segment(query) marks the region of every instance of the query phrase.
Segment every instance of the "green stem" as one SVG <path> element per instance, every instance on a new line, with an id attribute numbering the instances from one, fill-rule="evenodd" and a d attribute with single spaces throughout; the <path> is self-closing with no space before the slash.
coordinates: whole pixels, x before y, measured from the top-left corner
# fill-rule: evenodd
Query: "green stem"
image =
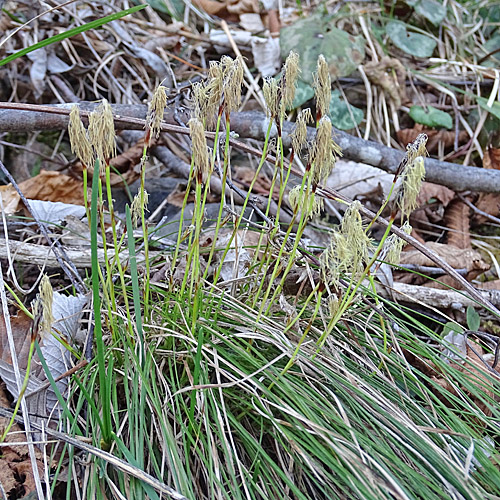
<path id="1" fill-rule="evenodd" d="M 105 449 L 109 449 L 111 444 L 112 427 L 111 422 L 111 410 L 110 401 L 106 396 L 107 392 L 106 387 L 109 382 L 106 369 L 106 363 L 105 348 L 102 328 L 101 307 L 98 250 L 97 240 L 98 214 L 98 198 L 100 181 L 99 174 L 99 160 L 96 160 L 92 186 L 91 213 L 91 256 L 92 284 L 94 315 L 94 321 L 95 325 L 94 332 L 95 341 L 97 349 L 97 356 L 99 380 L 99 392 L 102 405 L 102 426 L 101 430 L 103 443 Z"/>

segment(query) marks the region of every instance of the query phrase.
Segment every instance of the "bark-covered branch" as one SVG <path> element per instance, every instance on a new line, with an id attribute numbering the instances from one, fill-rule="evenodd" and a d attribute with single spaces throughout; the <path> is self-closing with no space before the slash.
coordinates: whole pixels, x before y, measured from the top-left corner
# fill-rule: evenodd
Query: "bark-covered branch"
<path id="1" fill-rule="evenodd" d="M 38 130 L 60 130 L 66 128 L 68 123 L 68 114 L 72 104 L 49 106 L 41 106 L 24 104 L 0 103 L 0 132 L 26 132 Z M 426 181 L 444 185 L 456 191 L 470 190 L 484 192 L 500 192 L 500 171 L 479 168 L 444 162 L 430 158 L 426 159 Z M 395 171 L 404 153 L 398 150 L 356 137 L 336 129 L 333 137 L 342 149 L 345 158 L 371 165 L 391 173 Z M 242 137 L 258 139 L 263 140 L 269 119 L 262 112 L 247 112 L 233 113 L 231 117 L 231 129 Z M 117 104 L 112 106 L 115 116 L 116 129 L 143 129 L 147 109 L 146 105 L 127 105 Z M 167 109 L 165 116 L 166 126 L 163 130 L 173 132 L 188 132 L 174 126 L 187 122 L 190 113 L 184 108 Z M 295 125 L 287 121 L 283 128 L 284 144 L 289 145 L 289 135 Z M 96 108 L 97 103 L 81 102 L 79 105 L 84 115 Z M 311 139 L 315 129 L 310 128 L 309 132 Z"/>

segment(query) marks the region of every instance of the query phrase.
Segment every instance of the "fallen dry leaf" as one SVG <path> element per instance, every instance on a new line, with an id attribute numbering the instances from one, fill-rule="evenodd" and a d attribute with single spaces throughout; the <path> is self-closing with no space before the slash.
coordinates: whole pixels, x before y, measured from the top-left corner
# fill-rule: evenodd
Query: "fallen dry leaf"
<path id="1" fill-rule="evenodd" d="M 406 100 L 406 71 L 403 65 L 398 59 L 387 57 L 383 57 L 380 61 L 368 63 L 364 65 L 365 71 L 368 78 L 371 82 L 383 89 L 394 103 L 397 110 Z"/>
<path id="2" fill-rule="evenodd" d="M 83 183 L 67 175 L 58 172 L 42 170 L 38 175 L 21 183 L 19 186 L 26 198 L 49 201 L 57 201 L 70 204 L 84 205 L 83 188 Z"/>
<path id="3" fill-rule="evenodd" d="M 488 282 L 476 283 L 475 286 L 476 288 L 484 290 L 500 290 L 500 279 L 495 279 L 497 280 L 486 281 Z"/>
<path id="4" fill-rule="evenodd" d="M 227 0 L 223 2 L 215 0 L 194 0 L 195 5 L 210 15 L 214 15 L 225 19 L 228 21 L 238 21 L 240 14 L 249 13 L 259 13 L 259 4 L 257 0 Z"/>
<path id="5" fill-rule="evenodd" d="M 483 260 L 480 253 L 470 248 L 465 249 L 461 249 L 449 244 L 442 244 L 434 242 L 426 242 L 425 245 L 444 260 L 455 269 L 466 269 L 467 273 L 465 277 L 469 282 L 489 269 L 490 265 Z M 411 249 L 402 253 L 400 261 L 402 265 L 407 264 L 412 264 L 422 266 L 436 267 L 436 264 L 430 259 L 415 249 Z M 422 285 L 440 289 L 445 289 L 450 286 L 458 289 L 462 289 L 462 285 L 449 275 L 437 276 L 435 281 L 430 281 Z M 421 279 L 418 284 L 422 284 Z"/>
<path id="6" fill-rule="evenodd" d="M 11 316 L 10 320 L 12 332 L 14 339 L 18 358 L 18 362 L 20 369 L 25 370 L 27 366 L 30 343 L 31 342 L 29 332 L 32 322 L 32 320 L 26 315 L 20 311 L 16 316 Z M 12 359 L 8 342 L 6 329 L 3 315 L 0 315 L 0 360 L 12 366 Z"/>
<path id="7" fill-rule="evenodd" d="M 417 202 L 419 207 L 421 207 L 429 202 L 433 198 L 437 200 L 445 207 L 452 201 L 455 196 L 455 192 L 445 186 L 428 182 L 423 182 L 419 193 L 417 197 Z"/>
<path id="8" fill-rule="evenodd" d="M 67 175 L 58 172 L 42 170 L 38 175 L 20 183 L 19 187 L 24 196 L 28 199 L 68 203 L 66 204 L 84 205 L 83 190 L 83 183 Z M 11 184 L 0 187 L 5 213 L 9 214 L 13 214 L 24 208 L 19 195 L 13 186 Z"/>
<path id="9" fill-rule="evenodd" d="M 447 237 L 447 243 L 452 246 L 462 249 L 466 249 L 471 248 L 470 227 L 470 207 L 459 199 L 455 199 L 450 203 L 446 210 L 444 220 L 449 229 Z"/>
<path id="10" fill-rule="evenodd" d="M 2 203 L 4 211 L 7 215 L 11 215 L 15 213 L 19 210 L 19 206 L 20 196 L 11 184 L 7 185 L 0 186 L 0 194 L 2 198 Z"/>
<path id="11" fill-rule="evenodd" d="M 428 140 L 426 147 L 429 153 L 437 152 L 438 146 L 441 141 L 446 149 L 454 148 L 455 142 L 455 132 L 442 129 L 443 130 L 438 130 L 426 127 L 421 124 L 416 124 L 412 129 L 402 129 L 396 132 L 397 137 L 401 144 L 404 145 L 408 144 L 413 141 L 421 133 L 427 134 Z M 469 137 L 466 131 L 461 131 L 458 135 L 458 144 L 461 145 L 466 143 Z"/>
<path id="12" fill-rule="evenodd" d="M 500 195 L 497 193 L 480 193 L 479 197 L 475 205 L 477 209 L 490 215 L 497 217 L 500 213 Z M 474 222 L 478 224 L 484 223 L 488 221 L 488 218 L 478 213 L 474 213 Z"/>
<path id="13" fill-rule="evenodd" d="M 14 424 L 6 437 L 4 442 L 6 446 L 1 448 L 0 463 L 0 483 L 8 498 L 22 498 L 36 490 L 31 461 L 29 457 L 28 446 L 24 444 L 15 444 L 26 441 L 26 436 L 18 424 Z M 6 395 L 3 384 L 0 384 L 0 405 L 5 408 L 10 408 L 10 402 Z M 43 459 L 42 454 L 35 446 L 35 454 L 40 476 L 43 476 Z M 0 417 L 0 433 L 3 433 L 5 428 L 8 424 L 8 419 Z"/>
<path id="14" fill-rule="evenodd" d="M 455 192 L 446 187 L 431 183 L 424 182 L 417 198 L 419 210 L 416 210 L 412 215 L 411 220 L 412 224 L 415 229 L 422 228 L 426 229 L 431 224 L 441 224 L 445 210 L 451 200 L 455 197 Z"/>
<path id="15" fill-rule="evenodd" d="M 427 242 L 426 246 L 435 253 L 446 261 L 453 267 L 457 269 L 462 268 L 473 269 L 478 267 L 480 262 L 484 262 L 479 252 L 471 249 L 460 249 L 447 244 L 443 244 L 434 242 Z M 418 250 L 412 249 L 401 253 L 401 264 L 412 264 L 422 266 L 426 266 L 437 267 L 433 261 Z"/>
<path id="16" fill-rule="evenodd" d="M 25 395 L 26 401 L 30 415 L 52 416 L 57 420 L 60 409 L 59 403 L 53 388 L 46 384 L 48 379 L 38 354 L 34 352 L 32 356 L 27 389 Z M 52 329 L 63 339 L 71 345 L 75 344 L 78 336 L 79 320 L 88 299 L 83 295 L 69 296 L 54 292 L 52 307 L 53 320 Z M 39 344 L 48 368 L 56 382 L 58 390 L 64 397 L 67 392 L 67 379 L 64 375 L 71 367 L 70 354 L 68 349 L 53 335 L 47 333 L 39 336 Z M 31 328 L 32 320 L 20 311 L 16 316 L 10 316 L 11 332 L 20 372 L 21 378 L 24 378 L 28 363 L 29 352 L 31 341 Z M 19 391 L 13 367 L 11 350 L 9 345 L 4 317 L 0 315 L 0 375 L 8 390 L 14 398 L 18 397 Z"/>
<path id="17" fill-rule="evenodd" d="M 483 168 L 494 169 L 500 169 L 500 149 L 489 146 L 486 150 L 483 159 Z"/>

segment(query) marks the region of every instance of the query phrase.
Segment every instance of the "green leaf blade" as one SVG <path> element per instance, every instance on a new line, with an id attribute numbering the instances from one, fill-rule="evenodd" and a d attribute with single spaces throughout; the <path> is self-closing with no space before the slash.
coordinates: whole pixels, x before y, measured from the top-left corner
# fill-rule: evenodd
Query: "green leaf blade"
<path id="1" fill-rule="evenodd" d="M 0 61 L 0 67 L 5 65 L 14 60 L 36 50 L 61 41 L 89 30 L 98 28 L 112 21 L 117 20 L 131 14 L 139 11 L 147 7 L 147 4 L 142 4 L 105 17 L 90 22 L 84 25 L 73 28 L 64 32 L 41 41 L 29 47 L 23 49 L 8 56 Z"/>

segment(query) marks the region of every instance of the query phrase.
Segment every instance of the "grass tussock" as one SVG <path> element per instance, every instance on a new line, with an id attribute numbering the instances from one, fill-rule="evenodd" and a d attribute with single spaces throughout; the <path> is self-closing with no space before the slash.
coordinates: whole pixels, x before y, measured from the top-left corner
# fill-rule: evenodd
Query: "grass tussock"
<path id="1" fill-rule="evenodd" d="M 60 450 L 51 484 L 56 487 L 61 470 L 76 481 L 67 481 L 66 498 L 161 498 L 155 487 L 139 478 L 143 470 L 189 499 L 381 499 L 497 498 L 500 473 L 495 445 L 498 433 L 499 389 L 497 374 L 467 356 L 458 363 L 445 356 L 437 322 L 431 325 L 417 314 L 376 294 L 377 273 L 382 261 L 397 264 L 403 241 L 390 234 L 396 224 L 408 232 L 408 219 L 424 176 L 425 136 L 410 144 L 388 197 L 375 218 L 387 207 L 391 218 L 380 241 L 372 241 L 370 230 L 375 220 L 367 221 L 361 215 L 359 202 L 348 205 L 342 224 L 330 230 L 331 244 L 320 254 L 307 247 L 303 237 L 309 222 L 320 214 L 324 202 L 318 191 L 341 152 L 333 140 L 331 123 L 323 110 L 331 84 L 320 57 L 314 82 L 317 95 L 314 138 L 307 143 L 303 128 L 314 114 L 305 111 L 299 116 L 291 151 L 285 149 L 281 133 L 286 111 L 293 99 L 298 66 L 297 55 L 291 54 L 279 80 L 267 80 L 264 88 L 270 121 L 261 159 L 240 211 L 230 200 L 230 114 L 241 100 L 242 60 L 226 58 L 211 65 L 209 79 L 193 88 L 192 149 L 191 171 L 175 246 L 167 256 L 165 279 L 154 281 L 148 252 L 153 241 L 144 217 L 148 198 L 144 186 L 147 146 L 141 164 L 141 189 L 127 215 L 123 232 L 115 216 L 109 181 L 114 142 L 106 103 L 94 113 L 87 131 L 73 111 L 70 132 L 74 149 L 84 165 L 85 183 L 92 177 L 92 195 L 86 206 L 91 225 L 93 258 L 91 279 L 95 354 L 85 369 L 73 376 L 63 427 L 69 435 L 90 437 L 94 447 L 103 449 L 128 462 L 138 474 L 126 474 L 89 452 L 84 461 L 71 446 Z M 244 215 L 247 208 L 256 210 L 251 191 L 270 153 L 275 157 L 271 189 L 278 197 L 259 209 L 260 222 L 248 222 Z M 211 176 L 219 176 L 222 187 L 220 209 L 212 227 L 206 229 L 205 212 Z M 153 98 L 147 123 L 145 145 L 158 133 L 167 90 L 161 87 Z M 292 180 L 290 165 L 295 155 L 304 158 L 305 171 L 298 183 Z M 97 260 L 98 245 L 116 250 L 101 267 Z M 296 273 L 302 276 L 301 293 L 286 293 Z M 195 200 L 192 218 L 185 211 L 190 192 Z M 111 214 L 111 230 L 105 225 L 104 205 Z M 214 128 L 215 140 L 208 143 L 204 131 Z M 243 270 L 237 265 L 245 251 L 248 258 Z M 137 266 L 138 251 L 145 256 L 145 266 Z M 128 250 L 128 262 L 121 260 L 121 251 Z M 229 264 L 233 278 L 225 278 Z M 272 125 L 278 133 L 271 141 Z"/>

